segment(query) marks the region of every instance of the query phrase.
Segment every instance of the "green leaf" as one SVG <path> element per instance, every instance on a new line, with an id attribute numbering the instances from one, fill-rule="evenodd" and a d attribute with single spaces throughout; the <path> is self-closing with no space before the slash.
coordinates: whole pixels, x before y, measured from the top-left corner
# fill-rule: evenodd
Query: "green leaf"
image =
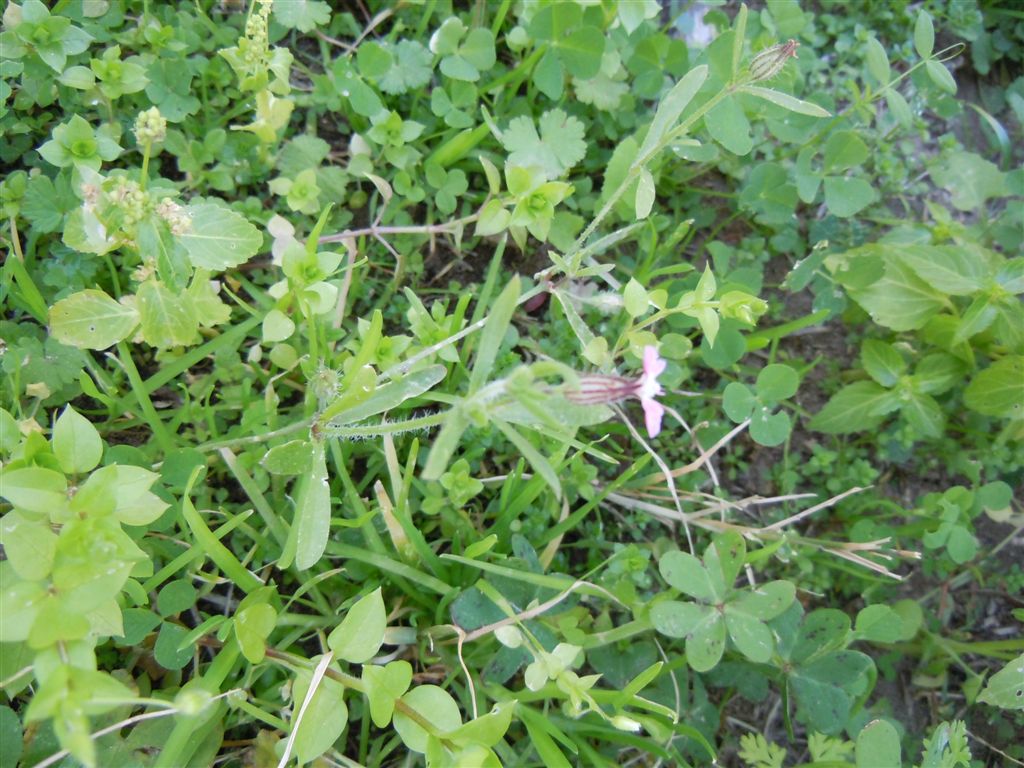
<path id="1" fill-rule="evenodd" d="M 776 402 L 790 398 L 795 394 L 799 386 L 799 376 L 793 368 L 784 364 L 770 364 L 759 372 L 756 382 L 756 388 L 759 398 L 764 402 Z"/>
<path id="2" fill-rule="evenodd" d="M 656 192 L 654 179 L 650 172 L 646 168 L 642 168 L 638 180 L 635 199 L 635 207 L 636 219 L 639 221 L 647 218 L 650 213 L 656 198 Z"/>
<path id="3" fill-rule="evenodd" d="M 845 386 L 830 399 L 822 409 L 810 420 L 809 427 L 813 430 L 830 434 L 848 434 L 874 428 L 881 423 L 886 413 L 898 407 L 898 401 L 894 401 L 892 393 L 874 382 L 861 381 Z"/>
<path id="4" fill-rule="evenodd" d="M 299 496 L 296 506 L 294 525 L 296 529 L 296 545 L 295 564 L 298 569 L 303 570 L 310 568 L 319 561 L 325 550 L 330 533 L 331 502 L 324 447 L 323 443 L 315 443 L 309 477 Z"/>
<path id="5" fill-rule="evenodd" d="M 953 76 L 943 64 L 934 60 L 929 60 L 925 62 L 925 71 L 933 82 L 942 90 L 951 95 L 956 93 L 957 89 L 957 85 Z"/>
<path id="6" fill-rule="evenodd" d="M 329 635 L 328 644 L 336 656 L 351 663 L 364 663 L 374 656 L 379 650 L 383 642 L 386 628 L 386 611 L 382 596 L 382 590 L 378 588 L 355 603 L 342 621 Z"/>
<path id="7" fill-rule="evenodd" d="M 861 362 L 869 376 L 882 386 L 888 388 L 893 387 L 906 370 L 906 361 L 894 346 L 874 339 L 869 339 L 864 342 L 861 348 Z"/>
<path id="8" fill-rule="evenodd" d="M 512 699 L 495 705 L 490 712 L 466 723 L 445 735 L 445 739 L 459 746 L 480 745 L 487 747 L 492 747 L 498 744 L 505 735 L 511 723 L 511 719 L 517 704 L 517 700 Z"/>
<path id="9" fill-rule="evenodd" d="M 395 700 L 403 696 L 411 684 L 413 673 L 411 665 L 404 659 L 390 662 L 384 666 L 372 665 L 364 665 L 362 669 L 362 677 L 370 707 L 370 715 L 375 725 L 380 728 L 385 728 L 390 724 L 394 710 Z"/>
<path id="10" fill-rule="evenodd" d="M 468 391 L 470 395 L 478 391 L 488 379 L 492 371 L 497 355 L 518 303 L 520 292 L 520 280 L 517 274 L 512 278 L 492 305 L 488 317 L 481 334 L 468 387 Z"/>
<path id="11" fill-rule="evenodd" d="M 650 307 L 650 304 L 647 292 L 641 284 L 631 277 L 623 290 L 623 295 L 624 307 L 631 318 L 636 318 L 646 314 Z"/>
<path id="12" fill-rule="evenodd" d="M 879 85 L 884 85 L 888 84 L 891 74 L 888 57 L 884 48 L 873 34 L 867 39 L 865 55 L 867 67 L 869 72 Z"/>
<path id="13" fill-rule="evenodd" d="M 707 571 L 702 563 L 695 556 L 676 550 L 665 553 L 659 563 L 659 569 L 662 576 L 669 585 L 690 596 L 705 602 L 713 602 L 716 595 Z"/>
<path id="14" fill-rule="evenodd" d="M 897 331 L 916 330 L 921 328 L 945 306 L 945 297 L 916 275 L 914 271 L 900 259 L 891 258 L 891 252 L 886 246 L 867 246 L 845 254 L 847 269 L 835 276 L 846 287 L 851 297 L 865 309 L 876 323 Z M 881 276 L 874 270 L 881 267 Z"/>
<path id="15" fill-rule="evenodd" d="M 705 114 L 704 121 L 706 127 L 711 136 L 723 147 L 734 154 L 743 156 L 749 153 L 753 147 L 750 124 L 736 96 L 727 96 L 709 111 Z"/>
<path id="16" fill-rule="evenodd" d="M 175 616 L 193 607 L 197 599 L 197 591 L 189 579 L 179 579 L 167 583 L 160 591 L 157 598 L 157 609 L 162 617 Z"/>
<path id="17" fill-rule="evenodd" d="M 725 649 L 726 635 L 726 624 L 721 614 L 709 607 L 707 616 L 704 621 L 697 625 L 686 640 L 685 650 L 688 664 L 695 672 L 707 672 L 714 668 L 720 660 Z"/>
<path id="18" fill-rule="evenodd" d="M 841 611 L 834 609 L 818 609 L 806 617 L 800 627 L 789 654 L 790 659 L 795 663 L 807 663 L 826 657 L 834 651 L 846 647 L 850 628 L 850 618 Z"/>
<path id="19" fill-rule="evenodd" d="M 902 761 L 900 739 L 898 732 L 890 723 L 884 720 L 874 720 L 866 725 L 859 733 L 856 740 L 855 755 L 857 768 L 902 768 Z"/>
<path id="20" fill-rule="evenodd" d="M 331 10 L 329 4 L 320 0 L 288 0 L 288 2 L 273 4 L 273 18 L 282 26 L 289 29 L 296 29 L 304 34 L 312 31 L 318 26 L 327 26 L 330 22 Z"/>
<path id="21" fill-rule="evenodd" d="M 305 474 L 311 470 L 314 451 L 313 444 L 307 440 L 295 440 L 270 449 L 261 460 L 261 464 L 270 474 L 292 476 Z"/>
<path id="22" fill-rule="evenodd" d="M 301 722 L 295 727 L 295 719 L 305 700 L 312 681 L 312 673 L 306 669 L 297 673 L 292 690 L 293 707 L 292 726 L 295 730 L 293 746 L 300 765 L 310 763 L 331 748 L 344 731 L 348 721 L 348 710 L 344 700 L 345 689 L 342 684 L 327 676 L 321 678 L 303 714 Z M 320 661 L 316 658 L 310 661 Z"/>
<path id="23" fill-rule="evenodd" d="M 234 625 L 235 635 L 242 653 L 251 664 L 260 664 L 265 657 L 267 638 L 276 626 L 277 613 L 273 607 L 265 603 L 261 603 L 248 606 L 238 612 L 234 618 Z"/>
<path id="24" fill-rule="evenodd" d="M 198 321 L 187 295 L 177 295 L 161 282 L 150 279 L 139 287 L 136 297 L 136 305 L 140 318 L 142 335 L 146 342 L 157 348 L 167 348 L 188 345 L 195 341 L 198 330 Z"/>
<path id="25" fill-rule="evenodd" d="M 681 115 L 707 78 L 708 69 L 705 64 L 691 70 L 681 79 L 672 88 L 660 101 L 643 143 L 638 153 L 639 157 L 644 157 L 654 149 L 675 127 Z"/>
<path id="26" fill-rule="evenodd" d="M 870 658 L 855 651 L 839 651 L 831 654 L 808 665 L 799 667 L 789 676 L 796 698 L 798 719 L 819 731 L 831 735 L 839 733 L 846 724 L 855 696 L 864 685 L 861 680 L 873 666 Z"/>
<path id="27" fill-rule="evenodd" d="M 784 412 L 771 412 L 767 407 L 757 407 L 752 415 L 750 427 L 750 437 L 761 446 L 772 447 L 780 445 L 787 439 L 791 432 L 792 424 L 789 414 Z"/>
<path id="28" fill-rule="evenodd" d="M 107 348 L 128 337 L 139 323 L 139 314 L 134 308 L 118 302 L 100 290 L 88 289 L 73 294 L 57 302 L 50 310 L 50 331 L 56 340 L 76 347 L 99 350 Z"/>
<path id="29" fill-rule="evenodd" d="M 194 266 L 220 271 L 242 264 L 258 252 L 263 242 L 261 234 L 244 216 L 219 204 L 203 203 L 185 207 L 192 225 L 180 238 Z"/>
<path id="30" fill-rule="evenodd" d="M 945 424 L 945 416 L 940 406 L 931 396 L 919 393 L 913 393 L 910 397 L 902 402 L 900 410 L 903 416 L 912 427 L 926 437 L 935 439 L 941 437 Z"/>
<path id="31" fill-rule="evenodd" d="M 985 415 L 1019 420 L 1024 419 L 1024 356 L 1017 355 L 1006 357 L 993 364 L 974 377 L 964 392 L 964 403 L 970 409 Z"/>
<path id="32" fill-rule="evenodd" d="M 650 617 L 652 624 L 657 631 L 667 636 L 675 638 L 685 638 L 699 625 L 710 618 L 714 610 L 711 606 L 701 605 L 696 603 L 671 600 L 657 602 L 650 610 Z"/>
<path id="33" fill-rule="evenodd" d="M 756 663 L 767 663 L 771 658 L 774 645 L 772 633 L 766 624 L 750 615 L 736 609 L 735 605 L 731 603 L 725 606 L 725 621 L 729 635 L 737 647 L 747 658 Z"/>
<path id="34" fill-rule="evenodd" d="M 894 643 L 903 639 L 904 631 L 903 621 L 901 617 L 894 609 L 887 605 L 879 604 L 867 606 L 857 614 L 854 628 L 855 633 L 858 639 L 879 643 Z"/>
<path id="35" fill-rule="evenodd" d="M 28 581 L 43 581 L 51 572 L 55 556 L 58 537 L 50 528 L 49 521 L 29 518 L 15 510 L 6 513 L 0 522 L 0 540 L 7 558 L 17 575 Z"/>
<path id="36" fill-rule="evenodd" d="M 816 104 L 798 99 L 788 94 L 771 89 L 750 85 L 742 87 L 741 92 L 760 98 L 795 113 L 820 118 L 830 117 L 831 113 Z"/>
<path id="37" fill-rule="evenodd" d="M 17 714 L 9 706 L 0 706 L 0 764 L 14 766 L 18 764 L 22 754 L 24 741 L 21 722 Z"/>
<path id="38" fill-rule="evenodd" d="M 422 395 L 446 377 L 447 371 L 443 365 L 434 365 L 407 374 L 375 388 L 369 397 L 331 416 L 330 423 L 334 425 L 342 425 L 362 421 L 383 412 L 393 410 L 406 401 Z"/>
<path id="39" fill-rule="evenodd" d="M 914 270 L 917 275 L 935 289 L 949 295 L 966 296 L 981 290 L 991 281 L 993 274 L 990 257 L 983 250 L 954 246 L 909 245 L 893 250 L 895 255 Z"/>
<path id="40" fill-rule="evenodd" d="M 101 437 L 92 423 L 68 405 L 54 424 L 52 437 L 53 451 L 63 471 L 68 474 L 82 474 L 90 471 L 98 465 L 102 457 L 103 445 Z"/>
<path id="41" fill-rule="evenodd" d="M 934 47 L 934 42 L 935 36 L 933 23 L 930 15 L 925 10 L 921 9 L 918 13 L 915 25 L 914 34 L 914 47 L 918 54 L 924 59 L 928 59 L 932 54 Z"/>
<path id="42" fill-rule="evenodd" d="M 793 602 L 795 598 L 795 587 L 791 582 L 783 580 L 777 580 L 763 584 L 744 592 L 728 604 L 735 612 L 739 612 L 764 621 L 770 620 L 782 614 Z"/>
<path id="43" fill-rule="evenodd" d="M 538 63 L 533 72 L 533 82 L 543 94 L 554 101 L 561 99 L 564 89 L 565 71 L 561 60 L 553 49 L 549 49 Z"/>
<path id="44" fill-rule="evenodd" d="M 562 61 L 571 76 L 584 80 L 595 77 L 600 70 L 602 58 L 605 46 L 605 36 L 601 29 L 591 26 L 584 26 L 575 30 L 567 36 L 556 40 L 555 44 L 559 50 Z"/>
<path id="45" fill-rule="evenodd" d="M 961 211 L 972 211 L 980 209 L 990 198 L 1001 197 L 1009 194 L 1006 175 L 993 163 L 974 153 L 959 151 L 944 155 L 928 168 L 935 183 L 949 192 L 954 206 Z M 936 64 L 942 71 L 946 71 L 942 65 Z"/>
<path id="46" fill-rule="evenodd" d="M 758 405 L 756 398 L 747 386 L 739 382 L 730 382 L 723 392 L 723 409 L 728 417 L 735 423 L 740 423 L 750 417 L 753 411 Z"/>
<path id="47" fill-rule="evenodd" d="M 1018 710 L 1024 709 L 1024 653 L 1006 664 L 1004 668 L 991 677 L 978 697 L 978 701 L 992 705 L 1003 709 Z"/>
<path id="48" fill-rule="evenodd" d="M 827 176 L 823 180 L 825 203 L 830 212 L 839 218 L 849 218 L 878 200 L 878 194 L 868 181 L 862 178 L 854 178 Z"/>
<path id="49" fill-rule="evenodd" d="M 720 602 L 724 600 L 732 588 L 741 569 L 746 555 L 746 547 L 744 539 L 737 533 L 731 531 L 715 535 L 712 542 L 704 552 L 704 565 L 708 575 L 708 579 L 715 597 L 714 602 Z"/>
<path id="50" fill-rule="evenodd" d="M 461 714 L 458 704 L 444 689 L 433 685 L 423 685 L 413 689 L 401 697 L 402 702 L 418 713 L 440 733 L 453 731 L 462 725 Z M 394 728 L 407 748 L 415 752 L 425 753 L 427 746 L 428 732 L 418 723 L 400 712 L 396 712 L 393 719 Z"/>
<path id="51" fill-rule="evenodd" d="M 509 153 L 508 164 L 524 167 L 536 166 L 543 170 L 548 179 L 557 179 L 583 159 L 586 153 L 585 130 L 582 122 L 560 109 L 546 111 L 540 118 L 536 127 L 532 119 L 525 116 L 514 118 L 502 134 L 501 142 Z"/>
<path id="52" fill-rule="evenodd" d="M 831 134 L 825 146 L 824 155 L 824 168 L 826 173 L 837 173 L 861 166 L 868 159 L 869 151 L 865 141 L 853 130 L 841 130 Z"/>
<path id="53" fill-rule="evenodd" d="M 15 507 L 23 511 L 49 517 L 67 506 L 67 483 L 63 475 L 53 470 L 41 467 L 24 467 L 16 469 L 4 469 L 0 474 L 0 495 L 7 499 Z"/>
<path id="54" fill-rule="evenodd" d="M 183 648 L 179 648 L 188 633 L 184 628 L 172 623 L 164 622 L 161 626 L 156 639 L 153 652 L 157 663 L 166 670 L 175 671 L 184 668 L 193 658 L 193 647 L 189 645 Z"/>

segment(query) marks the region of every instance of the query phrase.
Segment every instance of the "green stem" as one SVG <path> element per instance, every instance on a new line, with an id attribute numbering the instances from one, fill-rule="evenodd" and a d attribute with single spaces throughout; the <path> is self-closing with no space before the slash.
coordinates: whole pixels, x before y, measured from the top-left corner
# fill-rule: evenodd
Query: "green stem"
<path id="1" fill-rule="evenodd" d="M 143 146 L 143 159 L 140 171 L 140 177 L 139 182 L 141 190 L 145 192 L 148 180 L 148 169 L 152 145 L 151 141 L 147 141 Z"/>
<path id="2" fill-rule="evenodd" d="M 154 407 L 133 360 L 130 350 L 124 341 L 118 343 L 118 358 L 128 377 L 132 389 L 140 408 L 150 427 L 162 451 L 166 454 L 173 450 L 175 446 L 174 440 L 168 432 L 162 420 Z"/>

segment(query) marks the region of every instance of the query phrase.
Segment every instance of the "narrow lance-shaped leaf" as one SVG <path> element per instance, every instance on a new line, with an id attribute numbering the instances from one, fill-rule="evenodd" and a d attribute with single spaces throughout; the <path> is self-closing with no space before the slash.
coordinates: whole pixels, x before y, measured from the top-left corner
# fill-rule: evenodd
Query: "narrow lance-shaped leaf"
<path id="1" fill-rule="evenodd" d="M 774 90 L 756 86 L 750 85 L 744 87 L 742 91 L 775 104 L 792 112 L 820 118 L 830 117 L 831 113 L 814 103 L 798 99 L 788 94 Z"/>
<path id="2" fill-rule="evenodd" d="M 499 347 L 512 318 L 520 293 L 520 281 L 518 275 L 513 278 L 495 301 L 482 332 L 469 384 L 469 393 L 472 394 L 480 389 L 490 375 Z"/>
<path id="3" fill-rule="evenodd" d="M 701 65 L 688 72 L 666 95 L 659 104 L 645 139 L 637 157 L 643 159 L 674 127 L 680 116 L 707 78 L 708 70 L 707 65 Z"/>
<path id="4" fill-rule="evenodd" d="M 326 547 L 330 526 L 330 490 L 328 482 L 324 446 L 321 442 L 314 447 L 310 476 L 297 502 L 295 515 L 296 537 L 296 552 L 295 559 L 296 567 L 302 570 L 312 567 L 319 561 Z"/>

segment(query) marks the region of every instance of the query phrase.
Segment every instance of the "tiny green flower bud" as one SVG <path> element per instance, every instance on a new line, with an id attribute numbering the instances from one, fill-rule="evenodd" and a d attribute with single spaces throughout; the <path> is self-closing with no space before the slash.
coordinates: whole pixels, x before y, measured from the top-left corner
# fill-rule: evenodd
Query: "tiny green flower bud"
<path id="1" fill-rule="evenodd" d="M 779 44 L 763 51 L 753 58 L 749 68 L 749 73 L 751 77 L 751 82 L 758 82 L 770 79 L 780 72 L 789 58 L 797 58 L 796 50 L 799 44 L 796 40 L 791 39 L 785 43 Z"/>
<path id="2" fill-rule="evenodd" d="M 149 109 L 139 113 L 134 126 L 134 133 L 139 144 L 149 144 L 162 142 L 166 136 L 166 120 L 161 114 L 158 108 L 154 106 Z"/>

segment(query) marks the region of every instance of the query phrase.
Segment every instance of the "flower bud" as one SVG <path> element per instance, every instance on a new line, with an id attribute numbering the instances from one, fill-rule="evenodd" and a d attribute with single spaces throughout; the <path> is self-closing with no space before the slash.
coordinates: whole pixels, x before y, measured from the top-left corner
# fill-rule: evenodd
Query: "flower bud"
<path id="1" fill-rule="evenodd" d="M 797 58 L 796 48 L 800 45 L 797 41 L 791 39 L 785 43 L 779 44 L 763 51 L 753 58 L 749 68 L 749 73 L 751 77 L 751 82 L 759 82 L 770 79 L 780 72 L 789 58 Z"/>
<path id="2" fill-rule="evenodd" d="M 135 122 L 134 133 L 139 144 L 149 144 L 162 142 L 166 136 L 166 120 L 161 114 L 158 108 L 154 106 L 147 110 L 140 112 Z"/>

